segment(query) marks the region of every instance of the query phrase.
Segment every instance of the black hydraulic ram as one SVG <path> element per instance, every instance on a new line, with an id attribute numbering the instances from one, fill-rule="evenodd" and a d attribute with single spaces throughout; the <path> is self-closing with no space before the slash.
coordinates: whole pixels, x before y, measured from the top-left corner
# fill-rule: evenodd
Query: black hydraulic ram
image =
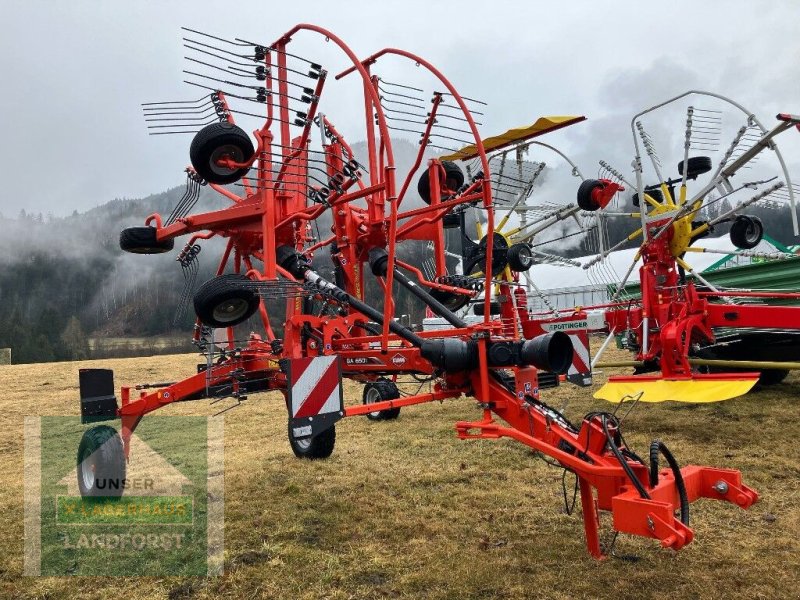
<path id="1" fill-rule="evenodd" d="M 572 344 L 568 336 L 562 332 L 552 332 L 530 340 L 514 341 L 496 341 L 488 343 L 488 355 L 490 366 L 503 367 L 532 365 L 538 368 L 559 373 L 566 372 L 572 359 Z M 464 340 L 451 337 L 424 339 L 393 319 L 389 324 L 390 331 L 419 348 L 422 356 L 436 366 L 448 372 L 462 372 L 476 367 L 478 363 L 478 350 L 475 340 Z M 280 246 L 277 251 L 278 263 L 296 278 L 303 279 L 340 302 L 348 304 L 354 309 L 380 325 L 384 322 L 382 313 L 319 275 L 302 255 L 289 246 Z M 468 327 L 467 323 L 395 268 L 394 273 L 398 282 L 457 328 Z M 377 247 L 370 252 L 370 265 L 376 274 L 386 275 L 386 251 Z"/>
<path id="2" fill-rule="evenodd" d="M 445 319 L 452 325 L 457 328 L 464 328 L 469 325 L 445 306 L 424 289 L 408 278 L 402 271 L 395 267 L 394 270 L 394 279 L 415 296 L 431 308 L 432 311 Z M 375 247 L 369 253 L 369 261 L 373 274 L 380 277 L 385 276 L 387 272 L 388 256 L 387 252 L 382 248 Z"/>
<path id="3" fill-rule="evenodd" d="M 311 268 L 310 264 L 293 248 L 286 246 L 280 246 L 277 251 L 277 258 L 280 265 L 298 279 L 304 279 L 319 289 L 329 294 L 338 301 L 349 304 L 353 308 L 377 323 L 383 325 L 383 316 L 381 312 L 358 299 L 324 278 Z M 416 347 L 422 347 L 425 340 L 406 327 L 395 321 L 391 321 L 389 325 L 390 330 Z"/>

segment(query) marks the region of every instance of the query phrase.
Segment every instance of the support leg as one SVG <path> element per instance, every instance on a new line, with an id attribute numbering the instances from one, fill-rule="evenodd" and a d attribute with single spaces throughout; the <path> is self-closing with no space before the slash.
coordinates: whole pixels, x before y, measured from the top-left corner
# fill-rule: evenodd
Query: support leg
<path id="1" fill-rule="evenodd" d="M 591 485 L 584 478 L 579 478 L 579 484 L 587 548 L 591 556 L 597 559 L 601 559 L 605 558 L 600 546 L 599 531 L 599 517 Z"/>

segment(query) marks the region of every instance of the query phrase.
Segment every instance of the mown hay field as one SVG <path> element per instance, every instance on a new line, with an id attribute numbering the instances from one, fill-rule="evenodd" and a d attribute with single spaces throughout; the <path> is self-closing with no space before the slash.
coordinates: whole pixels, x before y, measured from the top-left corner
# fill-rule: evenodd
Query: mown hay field
<path id="1" fill-rule="evenodd" d="M 198 358 L 192 354 L 144 358 L 33 365 L 0 366 L 0 467 L 0 598 L 442 598 L 797 598 L 800 579 L 800 449 L 797 438 L 800 375 L 791 375 L 786 382 L 728 402 L 698 406 L 673 403 L 639 406 L 624 420 L 628 442 L 642 454 L 652 438 L 663 438 L 682 464 L 710 464 L 741 469 L 748 484 L 759 490 L 762 500 L 747 512 L 719 502 L 701 501 L 691 506 L 696 541 L 679 553 L 663 550 L 653 541 L 620 536 L 615 549 L 637 560 L 591 560 L 585 552 L 580 512 L 565 514 L 560 470 L 550 467 L 514 441 L 459 441 L 454 434 L 454 421 L 481 415 L 470 398 L 403 409 L 396 422 L 371 422 L 361 416 L 338 424 L 335 454 L 326 461 L 299 461 L 286 443 L 286 413 L 279 394 L 252 395 L 242 406 L 225 414 L 225 575 L 211 578 L 173 577 L 23 577 L 23 418 L 28 415 L 79 415 L 77 372 L 78 367 L 114 368 L 117 384 L 171 380 L 193 372 Z M 608 410 L 610 405 L 591 399 L 590 391 L 566 385 L 546 392 L 544 399 L 558 408 L 567 401 L 566 413 L 574 421 L 590 410 Z M 167 407 L 161 415 L 212 415 L 220 409 L 204 400 Z M 347 383 L 347 401 L 360 403 L 360 387 Z"/>

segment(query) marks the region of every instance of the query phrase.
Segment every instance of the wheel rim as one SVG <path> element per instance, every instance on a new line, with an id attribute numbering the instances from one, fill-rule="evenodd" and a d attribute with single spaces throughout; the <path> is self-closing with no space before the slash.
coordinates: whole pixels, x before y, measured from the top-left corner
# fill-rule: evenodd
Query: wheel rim
<path id="1" fill-rule="evenodd" d="M 219 304 L 213 309 L 212 314 L 215 320 L 219 322 L 226 323 L 235 321 L 243 317 L 247 312 L 249 308 L 249 304 L 246 299 L 238 298 L 231 298 Z"/>
<path id="2" fill-rule="evenodd" d="M 209 161 L 209 167 L 214 174 L 224 176 L 229 175 L 237 170 L 218 165 L 217 161 L 224 158 L 228 158 L 236 162 L 244 162 L 244 156 L 242 150 L 237 146 L 230 144 L 218 147 L 211 155 Z"/>
<path id="3" fill-rule="evenodd" d="M 367 390 L 365 396 L 365 404 L 372 404 L 381 400 L 379 391 L 376 387 L 370 386 Z M 381 411 L 374 411 L 367 414 L 374 418 L 378 418 Z"/>
<path id="4" fill-rule="evenodd" d="M 524 267 L 531 267 L 533 258 L 531 251 L 527 247 L 523 247 L 525 248 L 521 249 L 518 256 L 520 264 Z"/>
<path id="5" fill-rule="evenodd" d="M 95 483 L 95 463 L 89 460 L 93 452 L 88 448 L 82 453 L 80 464 L 79 466 L 81 479 L 84 487 L 87 490 L 92 490 Z"/>
<path id="6" fill-rule="evenodd" d="M 746 228 L 745 237 L 748 243 L 753 245 L 757 244 L 760 240 L 760 227 L 756 223 L 751 221 Z"/>
<path id="7" fill-rule="evenodd" d="M 303 451 L 307 451 L 310 447 L 312 442 L 312 437 L 306 437 L 308 438 L 295 439 L 295 444 L 299 449 Z"/>

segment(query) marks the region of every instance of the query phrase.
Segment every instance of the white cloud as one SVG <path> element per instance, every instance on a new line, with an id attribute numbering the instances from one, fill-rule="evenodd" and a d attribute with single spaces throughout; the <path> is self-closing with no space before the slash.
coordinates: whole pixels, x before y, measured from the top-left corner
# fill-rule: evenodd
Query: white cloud
<path id="1" fill-rule="evenodd" d="M 586 156 L 598 145 L 612 153 L 630 154 L 626 128 L 614 132 L 614 124 L 645 104 L 697 84 L 731 94 L 769 120 L 778 110 L 798 112 L 795 78 L 800 42 L 793 29 L 800 15 L 800 5 L 792 1 L 765 3 L 732 1 L 651 3 L 633 2 L 425 2 L 417 1 L 280 3 L 246 0 L 227 7 L 211 1 L 116 3 L 82 0 L 65 3 L 11 1 L 4 4 L 4 24 L 0 42 L 0 67 L 5 85 L 0 105 L 4 123 L 0 160 L 5 187 L 0 196 L 0 213 L 13 216 L 21 209 L 67 215 L 75 208 L 84 210 L 117 197 L 138 197 L 179 184 L 190 136 L 147 137 L 138 104 L 149 100 L 195 97 L 197 93 L 181 83 L 180 25 L 270 42 L 297 22 L 315 22 L 330 28 L 363 57 L 386 45 L 415 51 L 440 67 L 462 92 L 489 101 L 483 132 L 488 135 L 533 120 L 541 114 L 578 113 L 591 117 L 583 130 L 592 135 L 562 134 L 574 151 Z M 361 138 L 360 99 L 331 114 L 351 142 Z M 297 46 L 309 48 L 332 72 L 346 64 L 346 59 L 308 34 L 299 34 Z M 791 162 L 800 163 L 800 143 L 789 142 Z M 396 64 L 386 60 L 383 72 L 395 74 Z"/>

